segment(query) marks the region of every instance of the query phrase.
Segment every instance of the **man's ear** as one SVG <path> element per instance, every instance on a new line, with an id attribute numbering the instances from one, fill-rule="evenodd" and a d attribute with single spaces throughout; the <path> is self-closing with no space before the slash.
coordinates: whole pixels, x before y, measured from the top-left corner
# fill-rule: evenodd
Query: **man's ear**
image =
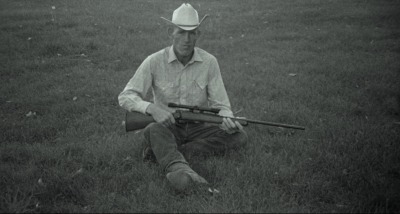
<path id="1" fill-rule="evenodd" d="M 172 38 L 172 33 L 173 35 L 174 28 L 170 27 L 168 27 L 167 30 L 167 34 L 169 38 Z"/>

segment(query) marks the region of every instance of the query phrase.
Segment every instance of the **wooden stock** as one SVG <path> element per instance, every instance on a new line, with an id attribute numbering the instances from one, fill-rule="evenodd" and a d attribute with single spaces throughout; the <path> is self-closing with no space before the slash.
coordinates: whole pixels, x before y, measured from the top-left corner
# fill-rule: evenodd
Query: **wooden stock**
<path id="1" fill-rule="evenodd" d="M 125 124 L 126 132 L 133 131 L 145 128 L 148 125 L 153 122 L 155 122 L 152 116 L 143 114 L 139 112 L 131 112 L 127 111 L 126 113 Z"/>

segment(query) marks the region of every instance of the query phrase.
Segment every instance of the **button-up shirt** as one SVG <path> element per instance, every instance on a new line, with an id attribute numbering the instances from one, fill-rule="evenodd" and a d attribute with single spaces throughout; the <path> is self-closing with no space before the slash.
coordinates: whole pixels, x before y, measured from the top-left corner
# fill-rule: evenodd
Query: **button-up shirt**
<path id="1" fill-rule="evenodd" d="M 219 114 L 225 116 L 233 116 L 231 109 L 230 102 L 225 89 L 217 60 L 214 56 L 195 46 L 193 57 L 185 66 L 176 58 L 172 45 L 147 57 L 139 67 L 124 89 L 119 95 L 119 104 L 125 109 L 129 111 L 137 111 L 145 114 L 150 102 L 144 100 L 149 89 L 152 88 L 154 103 L 163 108 L 168 109 L 168 103 L 172 103 L 195 106 L 221 109 Z"/>

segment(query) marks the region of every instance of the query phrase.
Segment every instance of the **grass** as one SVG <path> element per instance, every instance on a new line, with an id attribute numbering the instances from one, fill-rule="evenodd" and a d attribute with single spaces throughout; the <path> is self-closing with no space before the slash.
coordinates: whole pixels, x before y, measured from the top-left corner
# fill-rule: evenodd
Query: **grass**
<path id="1" fill-rule="evenodd" d="M 124 110 L 118 106 L 117 96 L 145 57 L 170 44 L 166 31 L 167 26 L 159 16 L 169 17 L 182 1 L 141 1 L 0 1 L 0 77 L 0 136 L 1 212 L 325 212 L 395 212 L 400 210 L 400 190 L 399 127 L 400 97 L 399 78 L 400 61 L 399 1 L 323 1 L 319 0 L 295 1 L 190 1 L 202 17 L 206 12 L 212 16 L 202 26 L 203 33 L 198 45 L 218 58 L 224 80 L 234 111 L 241 109 L 240 116 L 270 121 L 303 125 L 307 128 L 305 132 L 261 126 L 250 126 L 246 129 L 251 137 L 248 145 L 243 150 L 220 157 L 212 157 L 197 164 L 200 171 L 222 193 L 212 196 L 202 193 L 183 195 L 171 191 L 157 165 L 142 164 L 140 154 L 138 134 L 124 132 Z"/>

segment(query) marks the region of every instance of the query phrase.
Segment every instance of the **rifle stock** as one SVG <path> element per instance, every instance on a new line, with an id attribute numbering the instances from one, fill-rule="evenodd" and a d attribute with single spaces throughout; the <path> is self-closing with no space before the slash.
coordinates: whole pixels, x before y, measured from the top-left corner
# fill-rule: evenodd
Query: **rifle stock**
<path id="1" fill-rule="evenodd" d="M 133 131 L 145 128 L 148 125 L 153 122 L 155 122 L 152 116 L 146 115 L 139 112 L 131 112 L 127 111 L 126 113 L 125 126 L 126 132 Z"/>

